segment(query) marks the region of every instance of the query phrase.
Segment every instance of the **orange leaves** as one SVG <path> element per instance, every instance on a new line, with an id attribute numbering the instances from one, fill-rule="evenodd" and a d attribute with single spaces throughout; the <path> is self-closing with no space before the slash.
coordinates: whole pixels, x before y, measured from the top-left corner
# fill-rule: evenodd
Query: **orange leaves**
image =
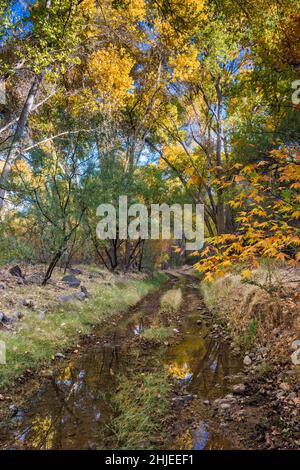
<path id="1" fill-rule="evenodd" d="M 196 268 L 205 273 L 208 280 L 225 273 L 232 268 L 234 263 L 239 262 L 245 263 L 249 268 L 257 267 L 261 258 L 272 258 L 280 262 L 288 262 L 291 266 L 300 261 L 299 247 L 300 243 L 300 234 L 299 225 L 300 211 L 299 207 L 300 167 L 299 155 L 295 153 L 295 149 L 272 151 L 269 158 L 258 163 L 248 165 L 241 169 L 239 164 L 230 170 L 238 170 L 239 174 L 230 177 L 230 181 L 235 190 L 239 190 L 236 196 L 229 202 L 230 206 L 236 210 L 237 234 L 223 234 L 207 240 L 208 245 L 200 254 L 203 258 L 197 263 Z M 247 268 L 242 273 L 242 277 L 246 280 L 251 278 L 251 270 Z M 243 185 L 235 184 L 241 182 L 245 183 Z M 224 185 L 225 179 L 220 182 Z"/>
<path id="2" fill-rule="evenodd" d="M 235 178 L 235 182 L 238 183 L 246 180 L 246 178 L 242 175 L 236 175 Z"/>

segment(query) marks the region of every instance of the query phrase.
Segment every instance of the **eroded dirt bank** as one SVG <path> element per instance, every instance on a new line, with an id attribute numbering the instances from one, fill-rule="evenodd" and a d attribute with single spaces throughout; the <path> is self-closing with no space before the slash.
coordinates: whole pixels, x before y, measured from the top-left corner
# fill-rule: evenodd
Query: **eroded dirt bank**
<path id="1" fill-rule="evenodd" d="M 231 339 L 222 323 L 216 320 L 206 307 L 199 291 L 199 283 L 188 276 L 173 276 L 168 285 L 159 292 L 148 296 L 112 325 L 104 337 L 101 329 L 95 329 L 94 334 L 80 343 L 77 349 L 65 357 L 56 371 L 44 371 L 45 377 L 39 388 L 32 380 L 33 388 L 20 386 L 18 401 L 15 394 L 11 398 L 6 418 L 1 422 L 0 439 L 2 448 L 59 449 L 167 449 L 298 448 L 299 407 L 296 383 L 293 377 L 279 398 L 275 395 L 277 389 L 267 375 L 257 378 L 243 362 L 243 355 L 232 352 Z M 289 412 L 289 432 L 284 431 L 282 409 Z"/>

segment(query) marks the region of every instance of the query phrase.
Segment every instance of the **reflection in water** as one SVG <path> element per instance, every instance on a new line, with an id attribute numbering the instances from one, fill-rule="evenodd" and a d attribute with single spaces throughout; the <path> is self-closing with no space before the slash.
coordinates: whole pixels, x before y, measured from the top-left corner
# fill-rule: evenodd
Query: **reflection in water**
<path id="1" fill-rule="evenodd" d="M 186 333 L 182 341 L 177 345 L 171 349 L 166 359 L 168 371 L 174 377 L 182 384 L 186 384 L 187 391 L 196 395 L 204 400 L 213 400 L 228 393 L 229 389 L 232 384 L 232 379 L 241 368 L 240 361 L 230 353 L 230 349 L 228 345 L 217 340 L 212 337 L 208 328 L 203 322 L 200 329 L 197 325 L 197 320 L 200 314 L 196 314 L 192 304 L 189 312 L 184 319 L 183 327 Z M 203 412 L 203 416 L 196 429 L 188 429 L 176 440 L 173 446 L 174 449 L 184 450 L 191 449 L 197 450 L 210 449 L 231 449 L 230 443 L 225 437 L 214 432 L 210 429 L 205 421 L 205 417 Z"/>
<path id="2" fill-rule="evenodd" d="M 181 342 L 171 349 L 167 358 L 168 366 L 168 370 L 173 377 L 180 379 L 187 383 L 188 381 L 188 390 L 206 399 L 214 399 L 222 395 L 226 394 L 230 385 L 230 379 L 240 368 L 240 361 L 231 354 L 229 346 L 209 336 L 209 331 L 206 325 L 202 325 L 200 329 L 197 326 L 197 319 L 200 315 L 190 314 L 185 317 L 183 327 L 187 332 Z"/>
<path id="3" fill-rule="evenodd" d="M 143 331 L 143 326 L 140 324 L 136 324 L 135 326 L 134 324 L 133 330 L 135 335 L 140 335 Z"/>
<path id="4" fill-rule="evenodd" d="M 195 433 L 195 435 L 193 445 L 193 449 L 196 450 L 202 450 L 204 449 L 206 445 L 210 435 L 206 428 L 206 426 L 204 422 L 200 422 L 200 424 L 199 428 Z"/>
<path id="5" fill-rule="evenodd" d="M 128 367 L 127 349 L 129 344 L 126 339 L 141 334 L 144 328 L 157 321 L 160 298 L 156 298 L 144 301 L 137 312 L 117 327 L 110 342 L 93 346 L 86 354 L 71 362 L 67 366 L 54 376 L 48 386 L 30 399 L 26 406 L 26 410 L 19 410 L 15 417 L 0 426 L 0 441 L 6 443 L 6 448 L 59 449 L 84 449 L 93 448 L 104 449 L 115 448 L 114 436 L 110 435 L 109 425 L 114 413 L 112 409 L 112 395 L 116 392 L 118 373 L 124 373 Z M 162 362 L 169 372 L 180 384 L 184 384 L 190 392 L 206 399 L 214 399 L 227 393 L 231 377 L 238 369 L 240 364 L 231 356 L 228 346 L 211 337 L 208 327 L 204 323 L 197 327 L 199 296 L 198 290 L 189 286 L 183 290 L 183 302 L 185 314 L 182 325 L 183 337 L 180 343 L 168 349 L 168 353 L 163 355 Z M 214 449 L 229 448 L 230 444 L 222 437 L 214 435 L 205 423 L 204 416 L 196 430 L 187 429 L 176 442 L 176 449 Z"/>
<path id="6" fill-rule="evenodd" d="M 185 384 L 189 382 L 192 379 L 193 375 L 187 363 L 185 363 L 181 366 L 177 363 L 172 363 L 167 367 L 169 375 L 177 379 L 177 383 L 181 384 Z"/>

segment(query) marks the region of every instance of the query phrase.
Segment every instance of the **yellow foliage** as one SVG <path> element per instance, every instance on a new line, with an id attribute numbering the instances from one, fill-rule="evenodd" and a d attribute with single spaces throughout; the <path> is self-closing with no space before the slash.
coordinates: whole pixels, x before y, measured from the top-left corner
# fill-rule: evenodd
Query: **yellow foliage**
<path id="1" fill-rule="evenodd" d="M 88 64 L 88 70 L 89 76 L 92 81 L 96 94 L 96 98 L 100 98 L 104 100 L 111 100 L 118 105 L 122 105 L 126 97 L 133 87 L 133 79 L 130 75 L 130 73 L 134 64 L 134 60 L 129 55 L 123 48 L 119 49 L 112 45 L 106 49 L 99 50 L 92 55 Z"/>
<path id="2" fill-rule="evenodd" d="M 199 65 L 198 56 L 199 52 L 196 46 L 192 45 L 185 51 L 179 54 L 174 58 L 170 59 L 170 65 L 174 70 L 172 79 L 175 81 L 186 81 L 193 82 L 198 80 L 198 71 Z"/>
<path id="3" fill-rule="evenodd" d="M 251 270 L 247 269 L 245 270 L 243 270 L 241 274 L 242 278 L 242 279 L 247 280 L 251 279 L 252 275 L 252 274 Z"/>

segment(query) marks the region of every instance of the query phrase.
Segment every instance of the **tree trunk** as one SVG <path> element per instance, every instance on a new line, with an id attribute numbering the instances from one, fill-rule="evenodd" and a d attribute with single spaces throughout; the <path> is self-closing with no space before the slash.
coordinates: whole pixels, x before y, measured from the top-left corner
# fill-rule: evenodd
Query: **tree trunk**
<path id="1" fill-rule="evenodd" d="M 34 101 L 39 89 L 43 74 L 39 74 L 34 80 L 28 94 L 18 122 L 17 127 L 10 146 L 2 171 L 0 178 L 0 213 L 2 211 L 6 191 L 5 186 L 10 174 L 13 165 L 18 155 L 19 147 L 23 137 L 25 128 L 27 124 L 29 116 L 33 107 Z"/>

